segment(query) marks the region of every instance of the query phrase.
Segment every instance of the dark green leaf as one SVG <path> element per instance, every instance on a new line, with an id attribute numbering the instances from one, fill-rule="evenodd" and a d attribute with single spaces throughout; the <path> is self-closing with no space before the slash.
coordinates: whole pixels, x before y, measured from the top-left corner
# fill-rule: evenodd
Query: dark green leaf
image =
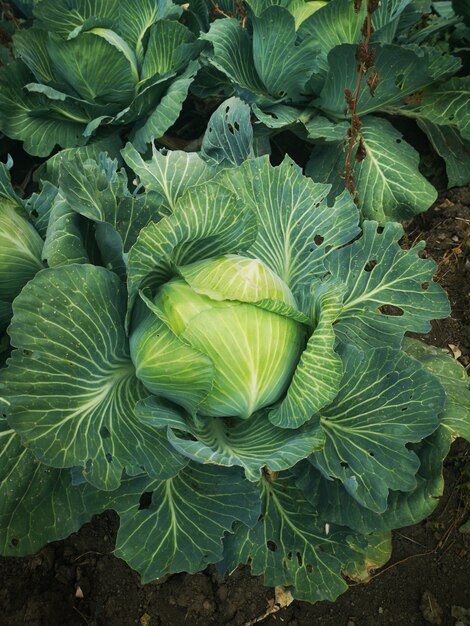
<path id="1" fill-rule="evenodd" d="M 433 278 L 436 266 L 432 259 L 423 259 L 418 256 L 425 244 L 421 242 L 409 250 L 403 249 L 397 244 L 403 235 L 403 226 L 388 221 L 382 232 L 378 232 L 378 223 L 372 222 L 363 222 L 363 236 L 351 245 L 331 253 L 326 262 L 327 269 L 347 286 L 342 313 L 335 327 L 336 335 L 346 343 L 353 343 L 365 349 L 389 345 L 398 348 L 406 331 L 425 333 L 430 329 L 429 319 L 446 318 L 451 310 L 445 292 Z"/>
<path id="2" fill-rule="evenodd" d="M 201 149 L 201 154 L 208 164 L 212 166 L 232 167 L 240 165 L 247 159 L 253 157 L 253 131 L 251 123 L 251 116 L 250 107 L 238 98 L 233 97 L 222 103 L 211 116 L 204 137 Z"/>
<path id="3" fill-rule="evenodd" d="M 161 433 L 151 428 L 137 427 L 133 410 L 136 402 L 149 394 L 135 377 L 124 329 L 125 291 L 117 276 L 103 268 L 87 265 L 72 265 L 42 271 L 23 290 L 14 302 L 14 314 L 10 330 L 11 342 L 15 348 L 7 369 L 1 370 L 0 393 L 9 404 L 5 411 L 10 423 L 25 442 L 44 463 L 56 467 L 81 467 L 87 480 L 99 489 L 110 490 L 119 487 L 123 468 L 126 464 L 143 466 L 150 475 L 166 478 L 176 473 L 182 464 Z"/>
<path id="4" fill-rule="evenodd" d="M 341 352 L 344 366 L 344 374 L 338 394 L 329 406 L 321 410 L 320 422 L 324 429 L 327 439 L 323 450 L 312 455 L 311 461 L 325 476 L 341 480 L 347 492 L 363 506 L 378 513 L 386 511 L 389 490 L 412 491 L 416 486 L 416 476 L 419 466 L 419 457 L 406 446 L 411 442 L 419 442 L 438 428 L 439 422 L 438 416 L 444 404 L 445 394 L 438 381 L 416 362 L 398 350 L 387 348 L 372 349 L 366 353 L 347 345 Z"/>

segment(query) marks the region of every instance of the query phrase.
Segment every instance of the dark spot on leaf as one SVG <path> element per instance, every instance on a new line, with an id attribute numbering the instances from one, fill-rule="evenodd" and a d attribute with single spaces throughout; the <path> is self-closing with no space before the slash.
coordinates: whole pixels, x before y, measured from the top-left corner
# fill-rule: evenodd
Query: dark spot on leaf
<path id="1" fill-rule="evenodd" d="M 298 553 L 297 551 L 296 556 L 299 567 L 301 567 L 303 563 L 303 561 L 302 556 L 299 551 Z"/>
<path id="2" fill-rule="evenodd" d="M 402 140 L 399 138 L 397 138 L 396 141 L 397 144 L 400 144 Z"/>
<path id="3" fill-rule="evenodd" d="M 423 290 L 427 290 L 429 287 L 429 282 L 425 281 L 426 282 L 423 282 L 421 286 Z"/>
<path id="4" fill-rule="evenodd" d="M 408 407 L 406 407 L 406 406 L 402 408 L 401 411 L 403 412 L 407 411 Z"/>
<path id="5" fill-rule="evenodd" d="M 313 566 L 311 564 L 307 564 L 306 567 L 306 569 L 308 573 L 312 573 L 313 571 Z"/>
<path id="6" fill-rule="evenodd" d="M 106 453 L 106 459 L 108 463 L 111 463 L 113 460 L 113 458 L 111 454 L 110 453 Z"/>
<path id="7" fill-rule="evenodd" d="M 372 457 L 375 457 L 375 455 L 373 451 L 369 451 L 369 455 Z"/>
<path id="8" fill-rule="evenodd" d="M 15 537 L 11 539 L 11 544 L 15 547 L 17 547 L 19 543 L 19 542 L 18 538 Z"/>
<path id="9" fill-rule="evenodd" d="M 369 260 L 364 266 L 364 271 L 369 272 L 371 272 L 377 264 L 377 262 L 374 258 L 373 260 Z"/>
<path id="10" fill-rule="evenodd" d="M 394 316 L 403 316 L 404 314 L 404 310 L 399 307 L 392 305 L 383 305 L 378 308 L 379 312 L 385 315 Z"/>
<path id="11" fill-rule="evenodd" d="M 292 553 L 293 552 L 289 551 L 286 556 L 286 559 L 290 561 L 292 558 Z"/>
<path id="12" fill-rule="evenodd" d="M 269 540 L 266 545 L 267 545 L 267 547 L 270 551 L 275 552 L 277 551 L 278 547 L 275 543 Z"/>
<path id="13" fill-rule="evenodd" d="M 340 462 L 341 467 L 345 469 L 349 468 L 349 464 L 347 462 L 341 461 L 343 462 Z"/>
<path id="14" fill-rule="evenodd" d="M 234 128 L 232 124 L 229 123 L 227 126 L 230 133 L 233 135 L 235 134 L 234 132 Z"/>
<path id="15" fill-rule="evenodd" d="M 106 438 L 110 437 L 110 433 L 108 429 L 105 426 L 101 427 L 101 428 L 99 432 L 102 438 Z"/>
<path id="16" fill-rule="evenodd" d="M 314 238 L 314 241 L 317 246 L 320 246 L 324 241 L 324 237 L 320 236 L 322 235 L 317 234 Z"/>
<path id="17" fill-rule="evenodd" d="M 239 123 L 236 121 L 235 120 L 234 125 L 235 130 L 239 131 L 240 129 Z"/>
<path id="18" fill-rule="evenodd" d="M 153 492 L 145 492 L 140 496 L 139 503 L 139 510 L 143 510 L 147 509 L 151 506 L 152 500 Z"/>
<path id="19" fill-rule="evenodd" d="M 377 228 L 377 232 L 378 234 L 382 234 L 384 230 L 384 227 L 380 226 L 378 227 Z"/>

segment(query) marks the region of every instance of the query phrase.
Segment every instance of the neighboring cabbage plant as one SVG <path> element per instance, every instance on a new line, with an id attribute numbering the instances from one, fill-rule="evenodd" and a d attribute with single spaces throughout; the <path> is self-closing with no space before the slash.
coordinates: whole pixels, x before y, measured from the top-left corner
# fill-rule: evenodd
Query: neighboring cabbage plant
<path id="1" fill-rule="evenodd" d="M 117 0 L 94 0 L 87 2 L 76 0 L 41 0 L 33 5 L 34 18 L 31 28 L 19 29 L 14 36 L 13 47 L 17 60 L 0 71 L 0 130 L 9 137 L 22 141 L 26 151 L 36 156 L 48 156 L 56 146 L 66 148 L 85 144 L 94 136 L 105 137 L 120 130 L 125 131 L 141 150 L 145 150 L 148 142 L 163 135 L 178 117 L 190 84 L 198 69 L 197 57 L 199 49 L 196 36 L 178 20 L 183 10 L 169 0 L 140 0 L 130 3 Z"/>
<path id="2" fill-rule="evenodd" d="M 9 170 L 12 164 L 11 160 L 5 164 L 0 162 L 0 340 L 11 318 L 11 304 L 26 283 L 40 270 L 44 268 L 42 260 L 43 240 L 32 224 L 21 200 L 11 185 Z M 0 352 L 7 344 L 0 344 Z"/>
<path id="3" fill-rule="evenodd" d="M 246 16 L 233 11 L 233 17 L 218 17 L 202 37 L 211 47 L 204 53 L 205 63 L 212 72 L 214 94 L 229 81 L 235 94 L 250 104 L 262 137 L 288 129 L 314 145 L 306 171 L 313 179 L 331 183 L 336 194 L 343 190 L 347 150 L 347 131 L 351 122 L 344 89 L 354 94 L 357 86 L 357 49 L 366 16 L 367 1 L 333 0 L 310 13 L 310 3 L 281 0 L 248 0 Z M 402 136 L 403 118 L 397 128 L 394 124 L 399 117 L 416 120 L 437 152 L 445 160 L 449 186 L 463 185 L 470 182 L 470 121 L 469 77 L 458 73 L 462 63 L 460 58 L 449 53 L 449 46 L 442 45 L 435 37 L 454 28 L 459 19 L 448 5 L 445 16 L 432 15 L 431 3 L 383 1 L 372 15 L 373 32 L 370 47 L 375 50 L 375 60 L 363 78 L 356 111 L 362 124 L 352 160 L 360 209 L 364 218 L 384 222 L 406 219 L 429 208 L 438 193 L 420 172 L 418 152 Z M 199 85 L 199 77 L 192 88 L 207 95 L 210 91 L 209 70 L 205 69 L 205 81 Z M 356 152 L 360 143 L 362 155 Z M 354 5 L 362 5 L 356 13 Z M 284 136 L 284 145 L 291 149 Z"/>
<path id="4" fill-rule="evenodd" d="M 467 387 L 460 366 L 439 353 L 427 353 L 418 342 L 402 344 L 405 331 L 428 332 L 430 319 L 449 315 L 446 295 L 433 278 L 435 262 L 420 257 L 424 242 L 410 249 L 401 249 L 402 226 L 366 221 L 360 233 L 358 211 L 346 192 L 328 200 L 329 185 L 312 182 L 288 157 L 274 168 L 266 155 L 240 163 L 245 148 L 235 133 L 216 131 L 245 120 L 232 115 L 238 105 L 233 101 L 214 115 L 210 140 L 200 154 L 154 152 L 146 161 L 130 143 L 122 154 L 140 185 L 131 193 L 125 171 L 103 155 L 98 161 L 62 158 L 59 188 L 49 212 L 45 247 L 50 267 L 38 273 L 14 300 L 9 336 L 15 350 L 0 374 L 1 413 L 0 422 L 0 551 L 7 555 L 25 555 L 72 532 L 99 510 L 116 509 L 121 519 L 115 554 L 128 562 L 147 582 L 172 572 L 196 572 L 215 562 L 223 572 L 245 563 L 270 586 L 287 585 L 295 597 L 312 602 L 335 598 L 348 588 L 347 577 L 363 580 L 390 556 L 390 529 L 418 522 L 433 510 L 442 491 L 442 462 L 455 435 L 470 436 Z M 34 202 L 41 219 L 47 219 L 38 197 Z M 62 231 L 52 226 L 62 216 Z M 215 156 L 225 167 L 213 166 Z M 100 255 L 91 252 L 93 240 Z"/>

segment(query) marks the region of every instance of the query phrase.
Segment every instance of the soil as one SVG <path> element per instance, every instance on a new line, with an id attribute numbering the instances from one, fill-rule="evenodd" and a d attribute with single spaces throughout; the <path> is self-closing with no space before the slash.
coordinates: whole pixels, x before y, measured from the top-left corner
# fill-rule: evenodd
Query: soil
<path id="1" fill-rule="evenodd" d="M 251 577 L 248 568 L 240 568 L 223 581 L 213 568 L 192 576 L 184 574 L 173 575 L 164 581 L 141 585 L 137 574 L 111 553 L 119 519 L 111 511 L 95 518 L 67 540 L 51 544 L 32 558 L 0 558 L 0 626 L 63 626 L 183 626 L 238 626 L 255 622 L 273 602 L 273 590 L 263 587 L 262 580 Z M 264 626 L 301 626 L 313 624 L 324 626 L 446 625 L 456 625 L 458 607 L 470 610 L 470 535 L 458 532 L 470 513 L 470 490 L 464 484 L 470 471 L 469 445 L 457 440 L 445 464 L 446 491 L 434 515 L 426 522 L 394 532 L 393 558 L 385 567 L 375 573 L 367 585 L 354 585 L 334 603 L 322 602 L 312 605 L 298 601 L 263 620 Z M 435 345 L 450 348 L 465 366 L 470 364 L 470 311 L 467 304 L 470 291 L 470 187 L 443 192 L 432 209 L 407 224 L 405 244 L 425 239 L 429 242 L 426 253 L 438 262 L 437 277 L 448 293 L 453 309 L 450 319 L 434 323 L 425 340 Z M 468 615 L 461 623 L 470 624 Z"/>

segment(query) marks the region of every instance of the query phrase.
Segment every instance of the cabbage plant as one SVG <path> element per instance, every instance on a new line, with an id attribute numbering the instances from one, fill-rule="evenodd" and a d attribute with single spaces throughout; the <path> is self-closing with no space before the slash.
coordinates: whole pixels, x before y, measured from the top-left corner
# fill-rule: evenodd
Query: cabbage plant
<path id="1" fill-rule="evenodd" d="M 178 117 L 189 87 L 199 67 L 196 59 L 199 49 L 196 36 L 178 20 L 183 10 L 169 0 L 140 0 L 130 3 L 108 0 L 85 2 L 78 0 L 41 0 L 32 6 L 34 18 L 32 27 L 18 30 L 13 38 L 13 48 L 17 61 L 0 70 L 0 130 L 9 137 L 22 141 L 25 151 L 37 156 L 48 156 L 56 146 L 67 148 L 86 144 L 93 137 L 104 138 L 124 130 L 141 150 L 145 150 L 148 142 L 163 135 Z"/>
<path id="2" fill-rule="evenodd" d="M 450 313 L 446 295 L 433 278 L 435 263 L 422 257 L 423 242 L 408 250 L 398 245 L 404 232 L 400 224 L 366 221 L 360 231 L 358 210 L 347 193 L 328 198 L 329 186 L 308 179 L 288 157 L 275 168 L 265 156 L 234 163 L 242 148 L 236 133 L 226 132 L 217 144 L 215 129 L 229 114 L 223 106 L 202 153 L 156 152 L 146 161 L 130 143 L 122 154 L 138 185 L 132 193 L 126 172 L 104 155 L 97 161 L 64 156 L 52 206 L 42 211 L 47 188 L 33 202 L 41 220 L 48 220 L 44 255 L 50 265 L 28 282 L 13 302 L 13 316 L 8 332 L 14 349 L 6 367 L 0 370 L 0 497 L 0 551 L 7 555 L 24 555 L 72 532 L 96 513 L 112 507 L 121 518 L 115 553 L 140 573 L 143 583 L 176 572 L 197 572 L 213 562 L 224 573 L 245 562 L 269 586 L 284 585 L 303 601 L 332 600 L 348 588 L 347 578 L 363 580 L 390 556 L 390 530 L 422 520 L 433 510 L 442 491 L 442 462 L 455 436 L 470 437 L 469 399 L 463 369 L 440 352 L 404 338 L 405 332 L 426 333 L 431 318 L 443 318 Z M 213 155 L 225 156 L 225 167 L 211 165 Z"/>
<path id="3" fill-rule="evenodd" d="M 461 72 L 462 61 L 448 46 L 449 34 L 462 19 L 454 14 L 450 5 L 444 16 L 432 15 L 432 4 L 438 12 L 437 3 L 405 1 L 380 2 L 372 17 L 373 32 L 370 47 L 375 51 L 360 88 L 356 111 L 361 123 L 352 161 L 361 212 L 366 219 L 374 219 L 380 222 L 408 219 L 429 208 L 437 196 L 437 192 L 419 170 L 419 154 L 403 135 L 404 119 L 418 124 L 438 154 L 445 160 L 449 187 L 470 183 L 469 76 Z M 333 0 L 311 12 L 311 3 L 283 0 L 247 0 L 247 16 L 243 20 L 234 12 L 231 17 L 218 17 L 202 37 L 210 46 L 204 54 L 205 63 L 218 78 L 212 80 L 213 94 L 219 94 L 220 87 L 229 83 L 234 93 L 250 104 L 261 135 L 274 134 L 289 129 L 314 146 L 306 170 L 313 179 L 331 183 L 335 193 L 340 193 L 343 188 L 351 116 L 344 90 L 355 93 L 357 84 L 357 54 L 368 3 L 351 0 Z M 211 83 L 207 80 L 200 86 L 208 93 Z M 446 37 L 435 39 L 440 33 L 447 33 Z"/>

